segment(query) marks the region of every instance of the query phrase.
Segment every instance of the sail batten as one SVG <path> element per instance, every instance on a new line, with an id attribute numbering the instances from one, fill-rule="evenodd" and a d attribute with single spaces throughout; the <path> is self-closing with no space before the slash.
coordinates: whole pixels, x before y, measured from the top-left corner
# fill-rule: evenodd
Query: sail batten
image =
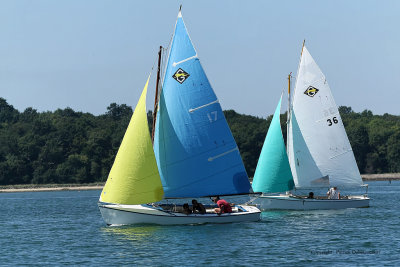
<path id="1" fill-rule="evenodd" d="M 218 100 L 208 80 L 188 34 L 183 20 L 180 14 L 177 20 L 170 50 L 163 83 L 163 89 L 160 95 L 159 110 L 155 134 L 154 149 L 166 198 L 197 197 L 215 195 L 226 195 L 242 193 L 248 193 L 251 189 L 245 169 L 238 150 L 225 118 Z"/>
<path id="2" fill-rule="evenodd" d="M 197 54 L 193 56 L 185 59 L 178 62 L 173 62 L 173 64 L 172 64 L 174 67 L 180 64 L 190 60 L 193 59 L 197 58 Z"/>

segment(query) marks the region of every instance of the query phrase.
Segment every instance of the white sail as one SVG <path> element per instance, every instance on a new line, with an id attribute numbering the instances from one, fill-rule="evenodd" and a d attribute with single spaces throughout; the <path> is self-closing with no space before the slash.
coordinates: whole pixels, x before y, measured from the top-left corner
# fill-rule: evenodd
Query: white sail
<path id="1" fill-rule="evenodd" d="M 306 188 L 326 186 L 358 186 L 362 184 L 362 180 L 356 163 L 354 155 L 345 131 L 340 115 L 325 77 L 311 56 L 305 46 L 303 50 L 298 71 L 295 88 L 292 98 L 289 126 L 288 151 L 289 159 L 296 188 Z"/>

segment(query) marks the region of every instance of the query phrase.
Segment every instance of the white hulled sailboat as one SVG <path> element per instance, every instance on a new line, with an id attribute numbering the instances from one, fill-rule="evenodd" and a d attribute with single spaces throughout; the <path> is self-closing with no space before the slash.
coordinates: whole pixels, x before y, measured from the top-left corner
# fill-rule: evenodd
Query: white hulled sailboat
<path id="1" fill-rule="evenodd" d="M 279 181 L 287 183 L 291 175 L 287 174 L 289 164 L 295 187 L 297 189 L 306 189 L 310 191 L 323 188 L 336 187 L 340 189 L 352 187 L 358 187 L 363 185 L 356 161 L 337 107 L 334 100 L 329 86 L 324 75 L 303 44 L 302 52 L 294 91 L 290 95 L 290 81 L 289 85 L 289 114 L 287 140 L 287 157 L 281 157 L 272 162 L 270 158 L 260 156 L 255 175 L 256 183 L 253 182 L 253 188 L 255 192 L 264 192 L 262 196 L 252 202 L 258 204 L 261 210 L 272 209 L 335 209 L 365 207 L 369 207 L 369 198 L 365 195 L 340 197 L 340 199 L 328 199 L 326 195 L 313 197 L 293 195 L 290 191 L 282 195 L 272 195 L 270 194 L 291 190 L 290 186 L 277 190 L 272 187 L 260 187 L 258 180 L 262 180 L 266 183 L 271 183 L 265 181 Z M 286 166 L 279 172 L 264 172 L 262 176 L 257 176 L 258 168 L 265 169 L 270 164 Z M 278 116 L 279 121 L 280 105 L 273 117 Z M 282 135 L 279 124 L 279 132 L 275 130 L 275 136 Z M 270 128 L 262 151 L 264 151 L 270 132 Z M 288 159 L 290 164 L 286 163 Z"/>
<path id="2" fill-rule="evenodd" d="M 124 137 L 104 188 L 101 194 L 99 206 L 103 218 L 108 225 L 119 225 L 149 223 L 165 225 L 175 224 L 222 223 L 260 220 L 260 212 L 255 206 L 236 205 L 231 213 L 215 214 L 211 208 L 206 214 L 184 214 L 181 204 L 166 205 L 155 203 L 165 199 L 188 198 L 197 198 L 220 195 L 248 194 L 252 192 L 248 178 L 235 141 L 231 133 L 218 100 L 205 74 L 187 31 L 180 11 L 179 11 L 165 72 L 162 90 L 159 97 L 157 119 L 155 126 L 154 151 L 148 128 L 145 103 L 148 82 L 147 82 Z"/>

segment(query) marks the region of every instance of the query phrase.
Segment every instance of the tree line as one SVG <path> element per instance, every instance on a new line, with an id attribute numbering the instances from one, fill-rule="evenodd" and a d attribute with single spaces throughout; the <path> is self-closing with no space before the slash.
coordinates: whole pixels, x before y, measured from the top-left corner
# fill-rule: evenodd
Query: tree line
<path id="1" fill-rule="evenodd" d="M 58 109 L 53 112 L 39 112 L 31 107 L 20 112 L 7 102 L 4 98 L 0 98 L 0 185 L 25 184 L 78 183 L 89 183 L 105 181 L 132 114 L 132 108 L 126 105 L 113 103 L 108 106 L 105 114 L 96 116 L 89 113 L 76 112 L 70 108 Z M 382 115 L 374 115 L 369 109 L 359 113 L 355 112 L 349 107 L 341 106 L 339 110 L 341 115 L 361 173 L 377 173 L 400 172 L 400 116 L 386 114 Z M 270 123 L 272 119 L 272 115 L 265 119 L 253 116 L 240 114 L 227 109 L 224 113 L 238 146 L 249 177 L 253 176 L 261 149 Z M 286 138 L 286 114 L 281 114 L 282 132 Z M 149 110 L 148 115 L 150 129 L 152 124 L 152 114 Z"/>

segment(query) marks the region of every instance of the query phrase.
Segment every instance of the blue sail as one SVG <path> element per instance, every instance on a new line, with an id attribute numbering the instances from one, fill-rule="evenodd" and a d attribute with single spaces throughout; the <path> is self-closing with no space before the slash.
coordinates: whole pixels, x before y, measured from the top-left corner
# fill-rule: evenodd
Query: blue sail
<path id="1" fill-rule="evenodd" d="M 229 128 L 218 100 L 204 72 L 188 34 L 180 13 L 179 13 L 165 73 L 162 91 L 160 95 L 159 108 L 156 125 L 154 147 L 157 162 L 166 198 L 194 197 L 248 193 L 252 190 L 236 143 Z"/>
<path id="2" fill-rule="evenodd" d="M 259 159 L 253 180 L 252 187 L 255 192 L 262 192 L 269 193 L 289 191 L 294 188 L 293 178 L 290 167 L 282 133 L 280 121 L 281 98 L 276 109 L 267 134 Z"/>

